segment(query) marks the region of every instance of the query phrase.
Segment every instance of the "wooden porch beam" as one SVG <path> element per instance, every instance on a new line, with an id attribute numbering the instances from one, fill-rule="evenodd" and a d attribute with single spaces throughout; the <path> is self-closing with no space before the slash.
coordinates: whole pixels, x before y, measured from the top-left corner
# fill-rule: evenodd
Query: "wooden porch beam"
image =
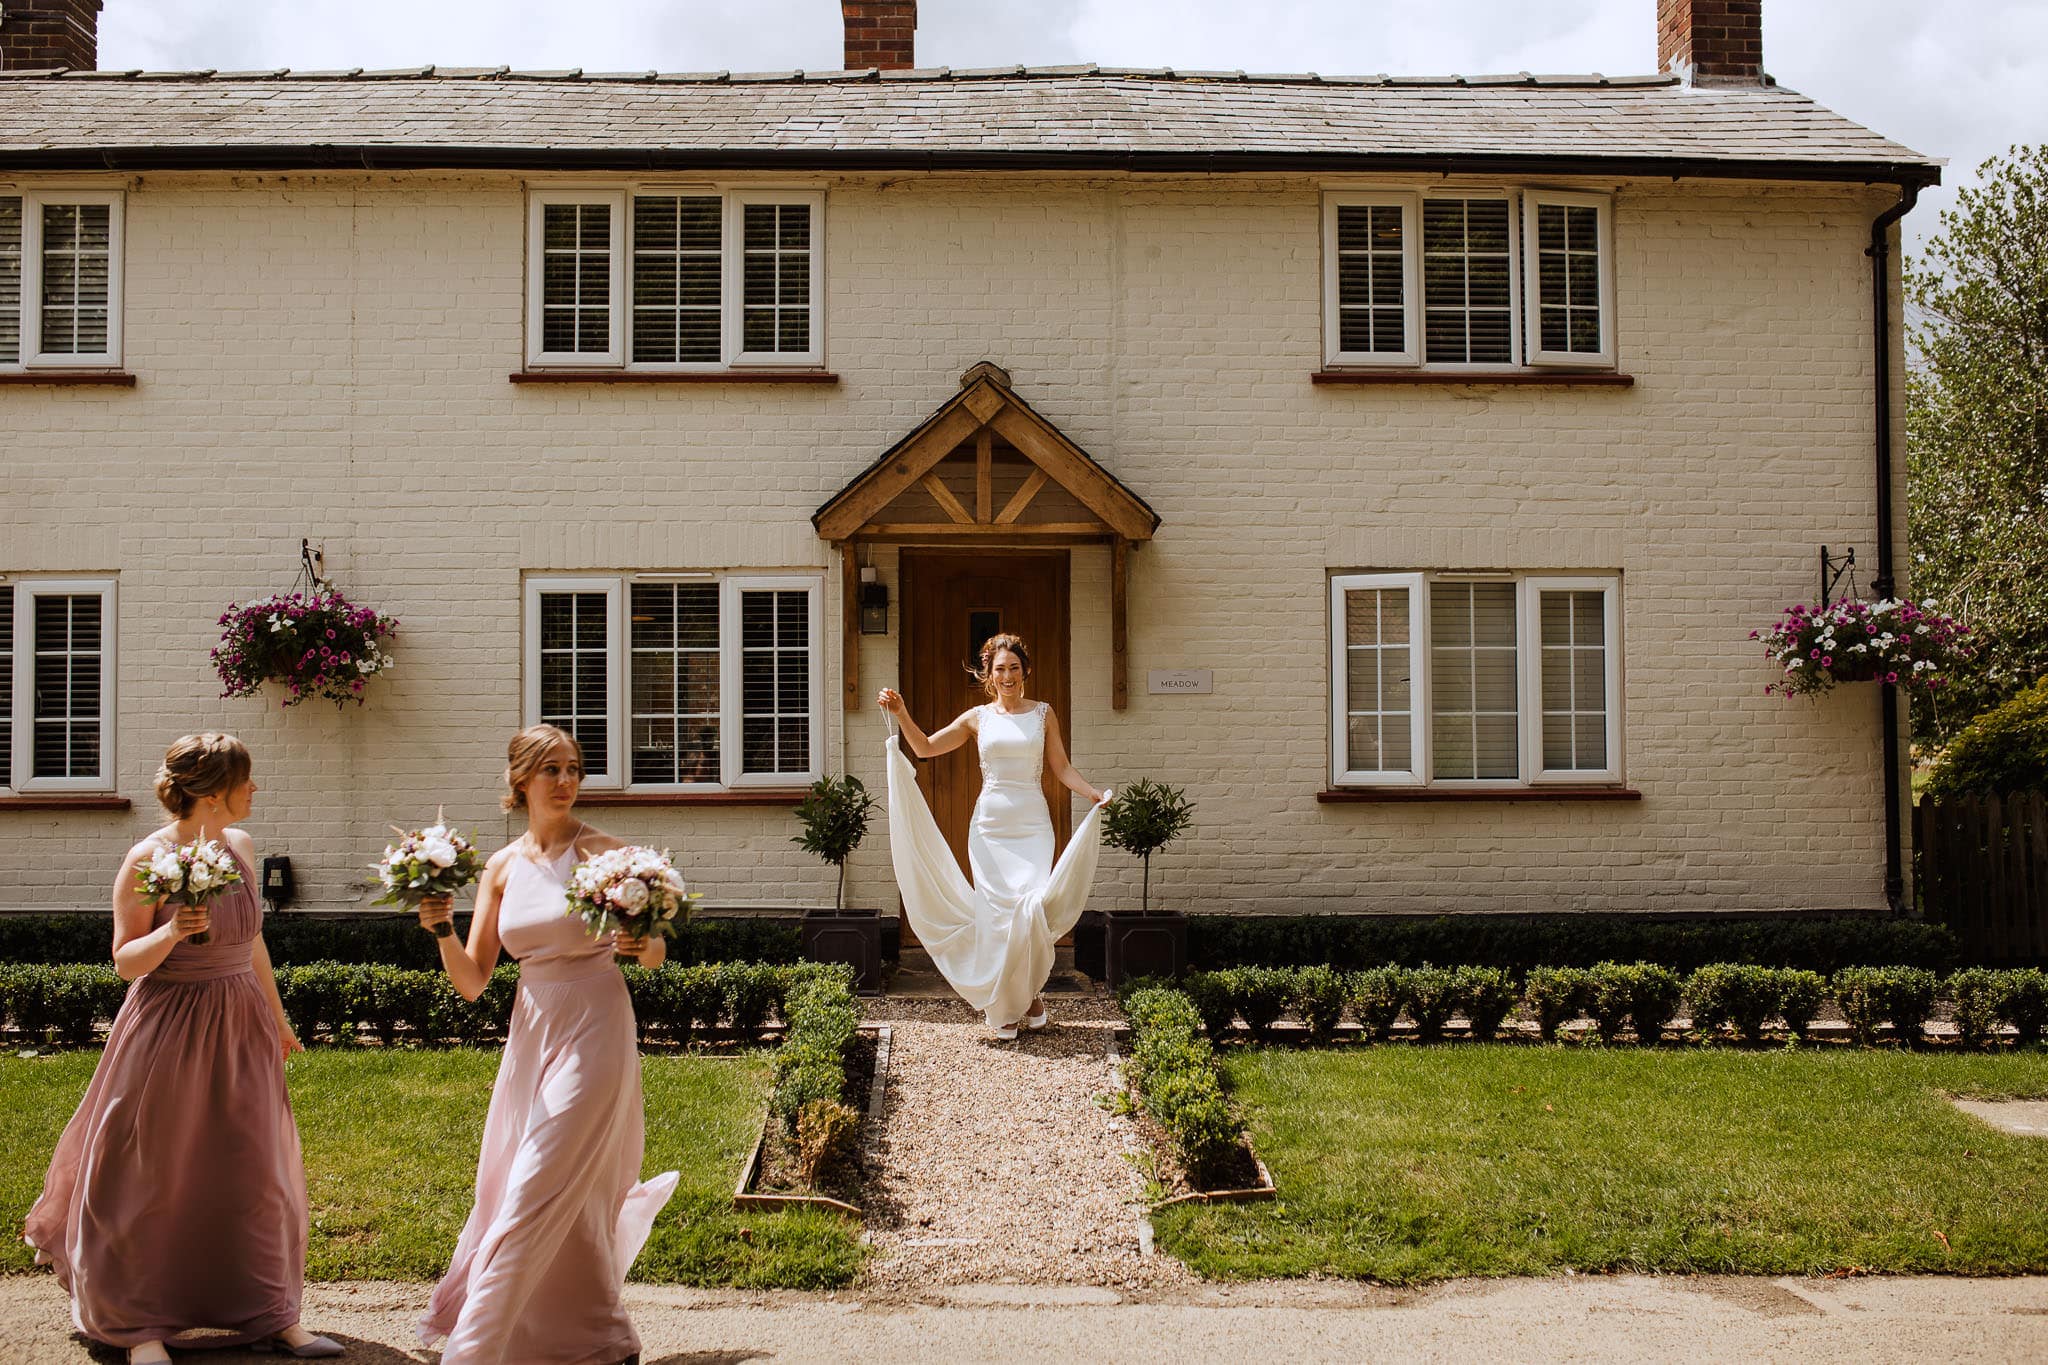
<path id="1" fill-rule="evenodd" d="M 851 541 L 841 541 L 840 546 L 842 562 L 842 580 L 843 654 L 842 671 L 844 695 L 843 706 L 845 712 L 853 713 L 859 710 L 859 574 L 856 544 Z"/>
<path id="2" fill-rule="evenodd" d="M 1120 712 L 1128 707 L 1128 654 L 1127 587 L 1130 541 L 1120 535 L 1112 544 L 1112 695 L 1113 709 Z"/>
<path id="3" fill-rule="evenodd" d="M 988 524 L 992 519 L 993 480 L 992 475 L 993 434 L 985 425 L 977 434 L 976 461 L 976 502 L 975 521 Z"/>
<path id="4" fill-rule="evenodd" d="M 920 482 L 954 524 L 971 526 L 976 520 L 934 471 L 926 473 Z"/>
<path id="5" fill-rule="evenodd" d="M 979 429 L 982 422 L 963 406 L 955 406 L 939 415 L 898 450 L 888 463 L 872 470 L 817 522 L 817 534 L 828 541 L 849 538 L 861 524 L 871 519 Z"/>
<path id="6" fill-rule="evenodd" d="M 1013 525 L 1048 482 L 1050 477 L 1044 469 L 1035 467 L 1025 482 L 1009 500 L 995 519 L 995 525 L 1006 526 Z"/>
<path id="7" fill-rule="evenodd" d="M 997 414 L 989 424 L 1041 468 L 1055 475 L 1066 489 L 1119 534 L 1130 539 L 1150 539 L 1153 528 L 1150 518 L 1059 434 L 1019 408 L 1011 407 Z"/>
<path id="8" fill-rule="evenodd" d="M 1004 527 L 999 532 L 983 525 L 931 522 L 927 523 L 873 523 L 862 528 L 858 534 L 864 540 L 888 537 L 916 536 L 936 540 L 976 542 L 993 545 L 1062 537 L 1084 537 L 1093 541 L 1106 541 L 1114 535 L 1113 531 L 1097 523 L 1087 522 L 1042 523 Z"/>

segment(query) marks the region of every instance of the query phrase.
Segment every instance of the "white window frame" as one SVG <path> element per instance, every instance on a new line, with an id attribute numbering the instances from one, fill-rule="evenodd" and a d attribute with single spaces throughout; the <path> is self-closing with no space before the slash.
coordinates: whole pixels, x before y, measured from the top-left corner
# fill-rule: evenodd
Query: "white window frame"
<path id="1" fill-rule="evenodd" d="M 625 357 L 626 316 L 631 304 L 624 294 L 627 277 L 625 215 L 629 207 L 625 190 L 568 191 L 535 189 L 529 192 L 527 271 L 527 358 L 530 365 L 552 368 L 618 367 Z M 608 238 L 610 313 L 606 352 L 552 352 L 544 350 L 545 209 L 551 205 L 603 205 L 611 208 Z"/>
<path id="2" fill-rule="evenodd" d="M 1420 196 L 1412 192 L 1360 192 L 1331 192 L 1324 195 L 1323 235 L 1325 258 L 1323 297 L 1326 356 L 1330 364 L 1367 367 L 1414 367 L 1420 361 L 1420 320 L 1415 306 L 1420 269 Z M 1400 353 L 1343 351 L 1340 301 L 1339 210 L 1345 207 L 1380 207 L 1394 206 L 1401 210 L 1404 329 L 1404 347 Z"/>
<path id="3" fill-rule="evenodd" d="M 526 726 L 541 723 L 541 598 L 544 593 L 604 593 L 606 600 L 606 703 L 608 711 L 606 772 L 603 777 L 586 776 L 582 785 L 586 790 L 605 791 L 623 788 L 625 779 L 621 763 L 624 747 L 619 722 L 622 711 L 621 685 L 623 678 L 622 581 L 614 576 L 556 576 L 530 577 L 525 581 L 524 710 Z"/>
<path id="4" fill-rule="evenodd" d="M 810 784 L 822 776 L 823 704 L 822 577 L 738 575 L 721 579 L 721 771 L 727 788 L 771 787 L 776 788 Z M 742 634 L 740 612 L 741 593 L 752 590 L 786 591 L 801 590 L 808 592 L 809 619 L 807 633 L 810 642 L 809 751 L 812 762 L 804 773 L 747 774 L 741 771 L 743 749 L 742 688 Z"/>
<path id="5" fill-rule="evenodd" d="M 1373 190 L 1326 189 L 1322 196 L 1322 292 L 1324 365 L 1334 369 L 1392 368 L 1427 373 L 1494 374 L 1559 369 L 1614 370 L 1617 366 L 1613 195 L 1604 193 L 1515 186 L 1479 187 L 1434 186 L 1429 188 Z M 1426 359 L 1423 235 L 1424 206 L 1432 199 L 1505 199 L 1508 203 L 1511 359 L 1507 362 L 1433 362 Z M 1337 209 L 1343 205 L 1401 204 L 1405 250 L 1404 308 L 1408 330 L 1406 351 L 1400 355 L 1342 351 L 1338 294 Z M 1602 351 L 1599 355 L 1541 351 L 1535 215 L 1539 205 L 1593 206 L 1599 212 Z"/>
<path id="6" fill-rule="evenodd" d="M 1621 613 L 1619 576 L 1532 576 L 1522 579 L 1518 656 L 1535 660 L 1523 670 L 1521 705 L 1524 712 L 1522 769 L 1530 785 L 1619 783 L 1622 779 L 1621 740 Z M 1545 591 L 1599 591 L 1603 598 L 1606 767 L 1600 770 L 1580 769 L 1559 770 L 1543 768 L 1542 652 L 1540 598 Z"/>
<path id="7" fill-rule="evenodd" d="M 1528 364 L 1538 367 L 1583 368 L 1613 368 L 1617 354 L 1614 329 L 1614 257 L 1611 196 L 1581 192 L 1532 188 L 1523 193 L 1523 237 L 1525 261 L 1521 273 L 1526 275 L 1524 331 L 1527 339 Z M 1597 353 L 1548 351 L 1541 348 L 1540 237 L 1537 220 L 1540 207 L 1547 205 L 1596 209 L 1599 258 L 1599 316 L 1603 348 Z"/>
<path id="8" fill-rule="evenodd" d="M 1331 645 L 1330 770 L 1334 787 L 1415 788 L 1469 791 L 1522 790 L 1558 785 L 1615 786 L 1624 782 L 1621 578 L 1619 574 L 1560 575 L 1514 572 L 1446 570 L 1331 574 L 1329 581 L 1328 618 Z M 1434 775 L 1433 731 L 1434 709 L 1431 669 L 1431 592 L 1433 584 L 1512 581 L 1516 584 L 1516 618 L 1518 773 L 1515 778 L 1439 778 Z M 1348 733 L 1348 640 L 1345 635 L 1344 592 L 1352 589 L 1396 587 L 1409 589 L 1411 669 L 1411 741 L 1412 771 L 1380 772 L 1346 769 Z M 1547 770 L 1542 767 L 1540 594 L 1545 591 L 1601 591 L 1604 597 L 1607 768 L 1600 770 Z"/>
<path id="9" fill-rule="evenodd" d="M 1329 587 L 1329 629 L 1332 646 L 1331 735 L 1331 769 L 1335 785 L 1422 787 L 1429 769 L 1427 713 L 1427 629 L 1425 575 L 1420 573 L 1332 575 Z M 1409 591 L 1410 706 L 1411 770 L 1365 770 L 1348 768 L 1349 639 L 1346 630 L 1345 594 L 1349 590 L 1403 588 Z"/>
<path id="10" fill-rule="evenodd" d="M 111 578 L 27 578 L 0 587 L 0 593 L 11 594 L 14 618 L 11 779 L 13 786 L 0 789 L 10 795 L 67 792 L 112 792 L 117 768 L 114 749 L 116 734 L 116 581 Z M 99 772 L 89 776 L 33 778 L 34 694 L 34 599 L 46 596 L 82 596 L 97 595 L 101 601 L 100 735 Z"/>
<path id="11" fill-rule="evenodd" d="M 726 353 L 730 366 L 822 366 L 825 352 L 822 339 L 824 194 L 814 191 L 743 190 L 726 192 L 726 274 L 725 295 Z M 743 349 L 744 299 L 744 211 L 748 204 L 802 204 L 810 207 L 809 286 L 808 312 L 810 348 L 803 352 L 751 352 Z"/>
<path id="12" fill-rule="evenodd" d="M 1414 296 L 1419 328 L 1417 351 L 1422 371 L 1447 373 L 1496 372 L 1523 369 L 1522 304 L 1523 255 L 1521 249 L 1520 217 L 1515 201 L 1516 191 L 1501 189 L 1447 189 L 1424 192 L 1417 222 L 1417 266 L 1414 278 Z M 1509 295 L 1505 311 L 1510 341 L 1510 353 L 1508 361 L 1460 362 L 1430 361 L 1427 356 L 1427 302 L 1425 278 L 1427 256 L 1425 239 L 1427 208 L 1430 201 L 1504 201 L 1506 205 L 1507 249 Z"/>
<path id="13" fill-rule="evenodd" d="M 824 273 L 825 193 L 814 190 L 740 189 L 708 183 L 645 182 L 599 189 L 533 188 L 528 191 L 526 346 L 527 365 L 536 369 L 603 369 L 651 373 L 713 373 L 745 368 L 816 368 L 824 365 Z M 721 358 L 714 361 L 639 361 L 632 359 L 633 209 L 638 197 L 691 197 L 720 199 Z M 603 203 L 612 207 L 610 292 L 613 300 L 609 345 L 605 353 L 542 352 L 543 212 L 545 205 Z M 809 349 L 803 352 L 748 352 L 743 350 L 744 210 L 748 204 L 803 204 L 810 208 Z"/>
<path id="14" fill-rule="evenodd" d="M 0 364 L 0 372 L 15 373 L 38 369 L 119 369 L 123 350 L 124 213 L 125 196 L 121 191 L 0 188 L 0 197 L 22 200 L 21 322 L 18 353 L 20 360 Z M 45 353 L 42 346 L 43 208 L 47 205 L 76 205 L 101 204 L 109 206 L 108 343 L 106 351 L 95 353 Z"/>
<path id="15" fill-rule="evenodd" d="M 525 579 L 524 724 L 540 723 L 540 603 L 542 593 L 603 592 L 607 595 L 607 639 L 608 777 L 584 782 L 586 790 L 665 794 L 716 793 L 720 791 L 807 786 L 823 775 L 824 707 L 823 575 L 809 574 L 716 574 L 679 571 L 602 575 L 546 575 Z M 623 608 L 632 583 L 702 583 L 715 580 L 719 588 L 719 654 L 720 780 L 679 783 L 634 782 L 630 772 L 630 626 Z M 742 731 L 740 594 L 748 590 L 801 591 L 808 593 L 809 683 L 809 768 L 802 773 L 743 773 Z"/>

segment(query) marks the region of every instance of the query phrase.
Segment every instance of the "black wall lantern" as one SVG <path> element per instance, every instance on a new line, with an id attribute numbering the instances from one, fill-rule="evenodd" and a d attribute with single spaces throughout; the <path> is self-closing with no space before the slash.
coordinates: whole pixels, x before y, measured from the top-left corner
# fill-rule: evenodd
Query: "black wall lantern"
<path id="1" fill-rule="evenodd" d="M 265 857 L 262 861 L 262 897 L 275 911 L 288 908 L 294 896 L 295 888 L 293 873 L 289 857 L 281 855 Z"/>
<path id="2" fill-rule="evenodd" d="M 878 571 L 870 565 L 860 568 L 859 611 L 860 632 L 865 635 L 886 635 L 888 631 L 888 587 L 879 580 Z"/>

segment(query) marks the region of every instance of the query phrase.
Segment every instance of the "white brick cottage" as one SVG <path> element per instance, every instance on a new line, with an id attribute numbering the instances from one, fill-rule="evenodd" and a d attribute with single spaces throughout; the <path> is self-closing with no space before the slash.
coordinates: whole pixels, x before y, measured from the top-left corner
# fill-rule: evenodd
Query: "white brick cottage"
<path id="1" fill-rule="evenodd" d="M 1890 696 L 1853 686 L 1815 704 L 1774 699 L 1749 630 L 1814 594 L 1818 546 L 1901 562 L 1902 498 L 1884 486 L 1899 364 L 1891 221 L 1938 166 L 1720 58 L 1668 21 L 1663 76 L 1398 80 L 1078 69 L 610 76 L 492 71 L 0 75 L 0 906 L 97 907 L 122 847 L 157 820 L 149 779 L 168 740 L 201 727 L 238 732 L 257 755 L 259 847 L 292 857 L 302 907 L 355 907 L 386 826 L 432 813 L 509 838 L 496 785 L 508 733 L 541 718 L 576 728 L 592 757 L 589 819 L 677 850 L 715 907 L 829 904 L 834 878 L 791 844 L 793 793 L 822 772 L 882 781 L 877 685 L 900 682 L 929 722 L 969 700 L 958 664 L 995 627 L 1026 631 L 1080 767 L 1098 785 L 1144 776 L 1185 787 L 1199 810 L 1192 836 L 1156 860 L 1154 899 L 1204 912 L 1882 908 L 1899 891 L 1900 719 Z M 227 604 L 289 586 L 306 538 L 349 596 L 400 617 L 396 666 L 358 708 L 221 700 L 207 656 Z M 849 903 L 895 905 L 881 829 L 849 867 Z M 962 821 L 974 778 L 968 757 L 931 776 L 942 818 Z M 1096 904 L 1131 903 L 1136 866 L 1108 854 Z"/>

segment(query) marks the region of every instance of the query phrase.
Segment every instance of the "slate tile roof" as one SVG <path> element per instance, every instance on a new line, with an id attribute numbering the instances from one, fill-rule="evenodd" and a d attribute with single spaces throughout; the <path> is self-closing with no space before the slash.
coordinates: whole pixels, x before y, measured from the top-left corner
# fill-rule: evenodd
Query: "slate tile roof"
<path id="1" fill-rule="evenodd" d="M 1940 165 L 1779 86 L 1693 87 L 1666 76 L 1331 77 L 1077 67 L 887 72 L 595 73 L 468 68 L 300 72 L 0 72 L 0 169 L 184 165 L 263 168 L 300 165 L 927 168 L 1047 165 L 1236 170 L 1563 162 L 1630 168 L 1677 161 L 1689 172 L 1726 175 L 1764 168 L 1781 176 L 1936 180 Z"/>

